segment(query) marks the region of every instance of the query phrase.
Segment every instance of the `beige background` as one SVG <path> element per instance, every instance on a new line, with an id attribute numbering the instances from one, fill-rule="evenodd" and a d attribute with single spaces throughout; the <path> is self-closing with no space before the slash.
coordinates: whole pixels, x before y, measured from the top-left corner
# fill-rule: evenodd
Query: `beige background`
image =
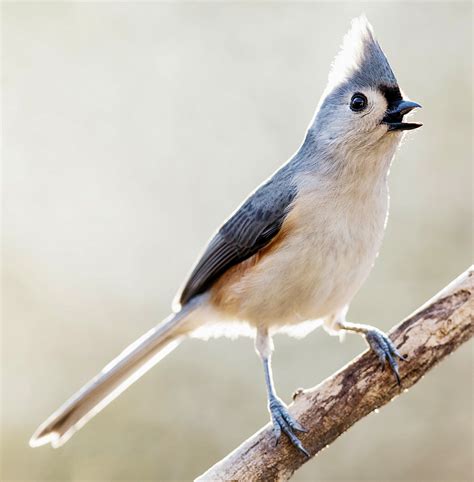
<path id="1" fill-rule="evenodd" d="M 383 247 L 371 277 L 353 303 L 349 318 L 387 329 L 463 271 L 471 261 L 472 61 L 471 2 L 375 3 L 17 3 L 3 3 L 3 15 L 4 305 L 2 339 L 3 480 L 46 480 L 77 481 L 189 479 L 196 476 L 267 421 L 263 374 L 250 340 L 189 341 L 108 408 L 60 450 L 28 448 L 27 441 L 37 424 L 129 343 L 168 313 L 170 301 L 207 238 L 243 197 L 292 154 L 298 146 L 323 89 L 330 64 L 352 17 L 366 11 L 406 93 L 425 107 L 415 117 L 426 125 L 408 135 L 391 171 L 391 214 Z M 295 475 L 295 480 L 469 480 L 472 476 L 472 346 L 465 346 L 394 403 L 361 422 Z M 314 385 L 365 348 L 362 339 L 349 336 L 343 345 L 319 330 L 301 341 L 280 337 L 276 338 L 275 375 L 280 395 L 288 401 L 294 388 Z"/>

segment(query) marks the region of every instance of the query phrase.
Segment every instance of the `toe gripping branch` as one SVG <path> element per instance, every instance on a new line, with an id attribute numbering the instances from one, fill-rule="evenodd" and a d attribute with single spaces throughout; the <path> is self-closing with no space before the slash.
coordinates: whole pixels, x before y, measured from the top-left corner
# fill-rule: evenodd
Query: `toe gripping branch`
<path id="1" fill-rule="evenodd" d="M 291 416 L 287 408 L 283 402 L 276 397 L 271 397 L 268 405 L 271 416 L 275 438 L 275 446 L 277 445 L 280 439 L 282 431 L 287 435 L 293 445 L 309 459 L 310 455 L 294 432 L 295 431 L 303 433 L 307 433 L 307 431 L 295 418 Z"/>
<path id="2" fill-rule="evenodd" d="M 397 359 L 399 360 L 406 361 L 406 356 L 401 355 L 390 338 L 381 331 L 375 328 L 370 330 L 366 333 L 365 337 L 370 347 L 376 354 L 381 364 L 382 372 L 387 364 L 389 365 L 391 370 L 394 374 L 398 385 L 401 386 L 401 381 L 399 373 L 399 369 Z"/>

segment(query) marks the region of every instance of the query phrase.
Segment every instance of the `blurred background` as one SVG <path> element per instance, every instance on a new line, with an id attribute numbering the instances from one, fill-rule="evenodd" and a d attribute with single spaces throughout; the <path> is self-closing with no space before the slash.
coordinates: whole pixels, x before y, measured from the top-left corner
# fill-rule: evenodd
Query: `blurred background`
<path id="1" fill-rule="evenodd" d="M 407 135 L 390 173 L 391 211 L 385 241 L 373 273 L 353 303 L 349 318 L 387 329 L 407 315 L 468 267 L 472 258 L 471 220 L 472 212 L 472 6 L 471 2 L 247 3 L 3 2 L 3 170 L 2 480 L 129 481 L 193 479 L 268 421 L 262 370 L 250 340 L 187 341 L 58 450 L 28 448 L 28 440 L 37 425 L 129 343 L 167 315 L 172 298 L 211 233 L 244 197 L 297 149 L 322 92 L 332 60 L 353 17 L 366 12 L 406 94 L 424 106 L 415 116 L 425 127 Z M 464 346 L 401 398 L 363 420 L 295 474 L 294 480 L 471 480 L 473 431 L 473 346 Z M 343 345 L 319 329 L 300 341 L 282 336 L 275 338 L 274 372 L 280 396 L 289 402 L 294 388 L 313 386 L 366 348 L 361 338 L 348 336 Z"/>

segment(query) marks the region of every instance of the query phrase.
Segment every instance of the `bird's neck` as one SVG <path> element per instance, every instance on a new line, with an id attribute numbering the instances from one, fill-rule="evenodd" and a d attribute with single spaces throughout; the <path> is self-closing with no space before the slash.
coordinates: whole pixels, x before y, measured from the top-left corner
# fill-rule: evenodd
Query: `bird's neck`
<path id="1" fill-rule="evenodd" d="M 392 160 L 401 139 L 399 135 L 387 134 L 371 146 L 356 146 L 346 143 L 322 143 L 309 131 L 297 155 L 303 165 L 303 171 L 312 178 L 316 178 L 325 185 L 325 189 L 333 193 L 366 196 L 386 190 L 387 178 Z"/>

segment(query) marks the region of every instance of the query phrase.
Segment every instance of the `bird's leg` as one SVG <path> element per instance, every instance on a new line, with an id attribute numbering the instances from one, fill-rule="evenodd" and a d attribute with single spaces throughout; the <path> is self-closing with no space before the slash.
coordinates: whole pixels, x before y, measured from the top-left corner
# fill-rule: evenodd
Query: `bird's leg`
<path id="1" fill-rule="evenodd" d="M 326 327 L 330 333 L 348 332 L 353 332 L 364 336 L 370 348 L 377 355 L 383 371 L 387 363 L 394 374 L 398 385 L 400 385 L 400 377 L 397 359 L 405 361 L 406 357 L 402 356 L 388 336 L 380 330 L 370 325 L 351 323 L 345 320 L 345 311 L 338 316 L 332 318 Z"/>
<path id="2" fill-rule="evenodd" d="M 287 435 L 293 445 L 301 451 L 305 456 L 309 457 L 309 454 L 293 431 L 306 432 L 299 422 L 292 417 L 283 401 L 277 396 L 273 380 L 271 364 L 271 356 L 273 348 L 272 340 L 267 329 L 259 329 L 257 331 L 255 346 L 257 352 L 263 363 L 264 371 L 268 400 L 268 408 L 270 413 L 277 445 L 282 431 Z"/>

